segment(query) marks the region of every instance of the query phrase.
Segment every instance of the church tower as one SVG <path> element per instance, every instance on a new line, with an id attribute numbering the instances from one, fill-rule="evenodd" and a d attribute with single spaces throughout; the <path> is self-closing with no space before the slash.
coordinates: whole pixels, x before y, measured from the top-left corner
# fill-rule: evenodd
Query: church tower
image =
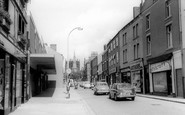
<path id="1" fill-rule="evenodd" d="M 73 69 L 72 67 L 73 72 L 77 72 L 77 62 L 75 54 L 75 53 L 74 51 L 73 63 Z"/>

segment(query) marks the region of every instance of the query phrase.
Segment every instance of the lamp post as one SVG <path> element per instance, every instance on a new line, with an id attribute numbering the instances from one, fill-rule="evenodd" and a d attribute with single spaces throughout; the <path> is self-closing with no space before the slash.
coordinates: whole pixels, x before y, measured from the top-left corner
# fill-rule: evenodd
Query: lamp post
<path id="1" fill-rule="evenodd" d="M 67 39 L 67 75 L 66 82 L 68 79 L 68 74 L 72 73 L 71 72 L 71 70 L 69 68 L 69 38 L 71 34 L 74 30 L 79 30 L 80 31 L 84 29 L 80 27 L 76 27 L 72 29 L 69 33 Z"/>

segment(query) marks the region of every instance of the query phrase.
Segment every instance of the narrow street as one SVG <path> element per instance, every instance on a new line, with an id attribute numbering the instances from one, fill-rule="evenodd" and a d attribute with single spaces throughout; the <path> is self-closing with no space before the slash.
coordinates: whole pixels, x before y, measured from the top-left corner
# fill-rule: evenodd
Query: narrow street
<path id="1" fill-rule="evenodd" d="M 121 100 L 117 101 L 111 100 L 108 98 L 108 95 L 95 95 L 93 94 L 93 90 L 89 89 L 87 89 L 79 88 L 77 91 L 81 96 L 87 103 L 95 114 L 98 115 L 184 115 L 185 111 L 185 104 L 183 104 L 171 102 L 161 100 L 151 99 L 143 97 L 136 97 L 135 101 L 125 100 Z"/>

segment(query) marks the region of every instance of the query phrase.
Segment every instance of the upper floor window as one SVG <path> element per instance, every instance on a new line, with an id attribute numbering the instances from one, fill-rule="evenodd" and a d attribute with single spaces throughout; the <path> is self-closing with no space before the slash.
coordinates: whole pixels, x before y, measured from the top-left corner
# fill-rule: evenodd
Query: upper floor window
<path id="1" fill-rule="evenodd" d="M 168 49 L 169 48 L 173 47 L 172 42 L 172 24 L 170 24 L 166 26 L 166 30 L 167 44 Z"/>
<path id="2" fill-rule="evenodd" d="M 137 38 L 138 36 L 138 25 L 137 23 L 134 27 L 133 25 L 133 38 Z"/>
<path id="3" fill-rule="evenodd" d="M 126 49 L 124 50 L 123 51 L 123 62 L 127 62 L 127 49 Z"/>
<path id="4" fill-rule="evenodd" d="M 127 42 L 127 33 L 124 33 L 123 36 L 123 44 L 124 46 Z"/>
<path id="5" fill-rule="evenodd" d="M 118 52 L 117 51 L 116 56 L 117 64 L 119 59 L 118 56 Z"/>
<path id="6" fill-rule="evenodd" d="M 146 30 L 150 29 L 150 14 L 149 14 L 147 15 L 146 16 Z"/>
<path id="7" fill-rule="evenodd" d="M 149 34 L 146 38 L 147 46 L 147 55 L 150 55 L 151 53 L 151 38 Z"/>
<path id="8" fill-rule="evenodd" d="M 134 45 L 134 59 L 138 59 L 139 57 L 139 43 L 135 44 L 137 45 Z"/>
<path id="9" fill-rule="evenodd" d="M 116 43 L 114 39 L 113 41 L 113 49 L 115 49 L 116 45 Z"/>
<path id="10" fill-rule="evenodd" d="M 165 4 L 166 6 L 165 5 L 166 9 L 166 17 L 170 17 L 171 15 L 171 9 L 170 4 L 170 0 L 166 0 Z"/>
<path id="11" fill-rule="evenodd" d="M 118 46 L 118 37 L 116 37 L 116 46 Z"/>
<path id="12" fill-rule="evenodd" d="M 3 1 L 4 3 L 4 10 L 7 11 L 8 11 L 9 7 L 9 0 L 5 0 Z"/>
<path id="13" fill-rule="evenodd" d="M 20 35 L 24 34 L 25 30 L 25 25 L 23 20 L 21 16 L 19 14 L 19 19 L 18 32 L 19 36 Z"/>

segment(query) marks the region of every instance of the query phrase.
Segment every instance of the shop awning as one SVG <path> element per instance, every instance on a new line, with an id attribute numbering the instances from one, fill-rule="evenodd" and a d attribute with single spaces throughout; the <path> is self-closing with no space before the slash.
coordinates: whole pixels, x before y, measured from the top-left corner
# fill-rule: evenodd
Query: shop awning
<path id="1" fill-rule="evenodd" d="M 48 74 L 56 74 L 55 59 L 54 55 L 48 54 L 30 54 L 30 66 L 35 69 L 41 69 L 42 71 L 47 73 Z"/>

